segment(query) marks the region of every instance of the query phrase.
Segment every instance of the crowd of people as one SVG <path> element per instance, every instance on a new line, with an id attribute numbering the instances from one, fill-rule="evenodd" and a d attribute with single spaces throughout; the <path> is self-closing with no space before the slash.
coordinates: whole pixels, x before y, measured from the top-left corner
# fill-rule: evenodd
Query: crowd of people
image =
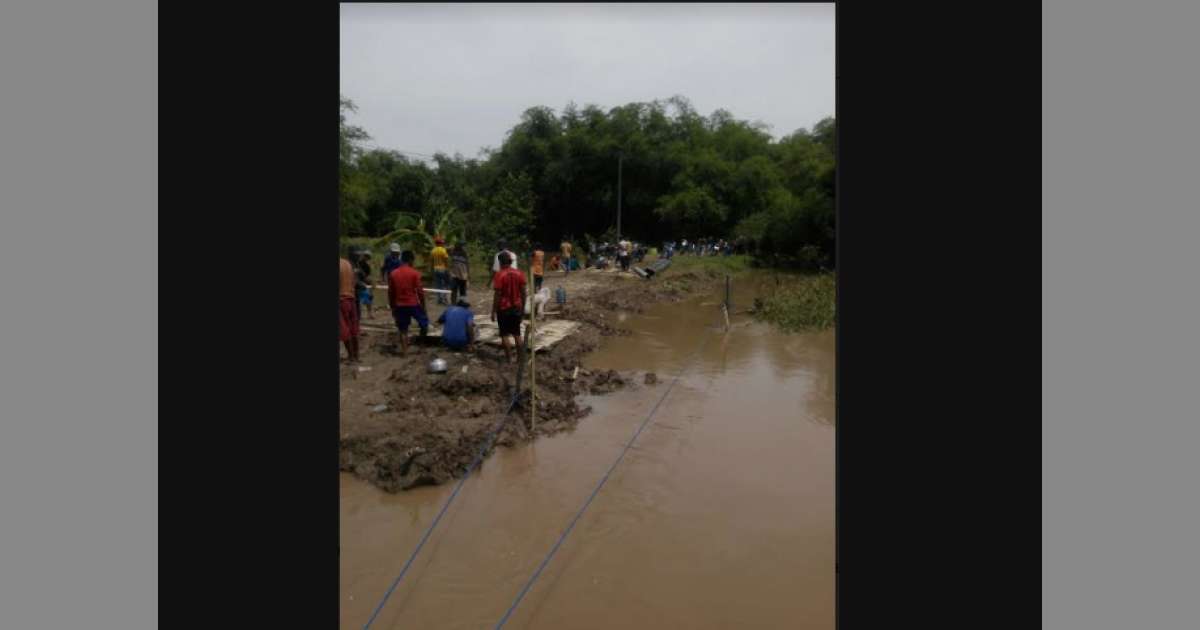
<path id="1" fill-rule="evenodd" d="M 730 255 L 744 253 L 745 243 L 740 239 L 732 241 L 724 239 L 706 238 L 698 239 L 683 239 L 679 241 L 669 241 L 663 244 L 663 256 L 669 258 L 676 254 L 688 254 L 700 256 Z"/>
<path id="2" fill-rule="evenodd" d="M 422 285 L 422 273 L 415 268 L 415 253 L 393 242 L 380 267 L 380 281 L 387 286 L 388 306 L 400 337 L 402 353 L 408 353 L 410 324 L 415 320 L 422 338 L 427 335 L 429 326 L 426 304 L 426 292 L 435 293 L 437 304 L 447 307 L 437 320 L 442 326 L 443 343 L 454 350 L 470 350 L 477 337 L 468 294 L 470 274 L 470 258 L 463 243 L 457 242 L 448 250 L 444 239 L 438 237 L 427 255 L 434 286 L 431 291 Z M 506 357 L 512 362 L 512 348 L 524 342 L 521 327 L 528 297 L 526 276 L 520 269 L 518 255 L 502 239 L 496 245 L 487 286 L 493 293 L 491 320 L 497 322 Z M 370 318 L 374 318 L 370 251 L 348 249 L 345 258 L 340 258 L 340 340 L 346 347 L 349 362 L 358 362 L 363 306 Z M 535 294 L 542 290 L 545 274 L 550 270 L 568 274 L 583 267 L 570 240 L 564 238 L 555 251 L 543 244 L 534 244 L 526 253 Z M 599 269 L 617 268 L 626 272 L 645 259 L 649 249 L 639 242 L 622 239 L 615 242 L 590 243 L 586 265 Z M 730 255 L 745 249 L 743 242 L 712 238 L 674 240 L 663 243 L 660 257 L 669 259 L 678 253 L 701 256 Z M 547 250 L 554 252 L 547 258 Z"/>
<path id="3" fill-rule="evenodd" d="M 603 242 L 598 244 L 592 243 L 590 247 L 590 263 L 592 267 L 599 269 L 607 269 L 615 266 L 627 272 L 635 262 L 639 263 L 643 261 L 648 251 L 644 244 L 625 239 L 613 243 Z"/>

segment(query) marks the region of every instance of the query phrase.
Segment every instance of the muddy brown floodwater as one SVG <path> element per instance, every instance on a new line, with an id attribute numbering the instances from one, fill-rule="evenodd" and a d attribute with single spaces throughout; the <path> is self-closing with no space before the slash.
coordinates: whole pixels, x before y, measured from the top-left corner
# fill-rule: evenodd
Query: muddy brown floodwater
<path id="1" fill-rule="evenodd" d="M 509 628 L 547 629 L 772 628 L 833 629 L 834 617 L 834 333 L 787 335 L 737 314 L 726 335 L 715 295 L 704 295 L 679 303 L 662 303 L 617 319 L 633 334 L 607 338 L 585 362 L 591 368 L 639 372 L 635 387 L 582 400 L 593 413 L 570 431 L 496 451 L 466 483 L 372 628 L 492 629 L 635 431 L 681 370 L 687 369 L 505 626 Z M 362 628 L 454 487 L 449 483 L 390 495 L 344 472 L 341 476 L 340 617 L 343 628 Z M 749 305 L 762 284 L 748 281 L 735 288 L 734 304 Z M 640 374 L 655 373 L 657 383 L 647 383 Z"/>

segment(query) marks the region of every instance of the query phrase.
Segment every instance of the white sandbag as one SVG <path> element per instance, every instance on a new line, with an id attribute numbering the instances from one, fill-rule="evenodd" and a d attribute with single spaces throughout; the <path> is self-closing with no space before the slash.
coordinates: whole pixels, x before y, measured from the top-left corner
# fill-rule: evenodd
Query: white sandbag
<path id="1" fill-rule="evenodd" d="M 539 315 L 543 312 L 545 306 L 551 298 L 550 290 L 546 287 L 544 287 L 529 298 L 526 304 L 525 311 L 526 315 L 530 313 L 530 303 L 531 301 L 536 308 Z"/>

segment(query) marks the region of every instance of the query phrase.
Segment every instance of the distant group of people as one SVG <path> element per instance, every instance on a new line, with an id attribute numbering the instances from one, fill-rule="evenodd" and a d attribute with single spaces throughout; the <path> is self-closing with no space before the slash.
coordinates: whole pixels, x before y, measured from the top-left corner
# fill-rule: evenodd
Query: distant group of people
<path id="1" fill-rule="evenodd" d="M 664 244 L 665 257 L 669 258 L 675 254 L 690 254 L 699 256 L 730 255 L 741 252 L 743 248 L 743 243 L 740 239 L 733 241 L 711 238 L 701 238 L 692 240 L 684 239 L 678 242 L 671 241 Z"/>
<path id="2" fill-rule="evenodd" d="M 578 261 L 573 254 L 573 246 L 568 240 L 564 240 L 560 245 L 560 254 L 557 265 L 564 273 L 564 275 L 568 274 L 573 270 L 577 270 L 579 267 Z"/>
<path id="3" fill-rule="evenodd" d="M 600 269 L 606 269 L 614 265 L 624 271 L 628 272 L 634 262 L 642 262 L 649 250 L 641 243 L 622 239 L 614 243 L 602 242 L 598 244 L 594 243 L 591 246 L 591 263 L 593 267 Z"/>

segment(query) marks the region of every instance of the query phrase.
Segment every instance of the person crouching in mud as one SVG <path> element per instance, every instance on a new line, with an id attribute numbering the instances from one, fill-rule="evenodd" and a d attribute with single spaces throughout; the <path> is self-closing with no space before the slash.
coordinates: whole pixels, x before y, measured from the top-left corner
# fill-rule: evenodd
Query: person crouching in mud
<path id="1" fill-rule="evenodd" d="M 526 297 L 526 281 L 524 275 L 512 266 L 512 257 L 506 252 L 500 252 L 499 259 L 501 268 L 493 280 L 494 293 L 491 320 L 498 322 L 499 333 L 507 361 L 514 364 L 509 337 L 520 347 L 523 342 L 521 331 L 521 325 Z"/>
<path id="2" fill-rule="evenodd" d="M 401 253 L 401 266 L 392 271 L 388 278 L 388 291 L 389 301 L 400 336 L 402 349 L 402 354 L 407 354 L 409 343 L 407 333 L 412 318 L 416 318 L 420 331 L 420 335 L 423 339 L 427 334 L 429 323 L 425 309 L 425 297 L 420 273 L 413 268 L 414 253 L 407 250 Z"/>
<path id="3" fill-rule="evenodd" d="M 442 313 L 437 322 L 443 325 L 443 341 L 447 348 L 458 351 L 471 349 L 471 345 L 476 338 L 474 315 L 471 311 L 469 302 L 464 298 L 460 298 L 457 302 Z"/>

